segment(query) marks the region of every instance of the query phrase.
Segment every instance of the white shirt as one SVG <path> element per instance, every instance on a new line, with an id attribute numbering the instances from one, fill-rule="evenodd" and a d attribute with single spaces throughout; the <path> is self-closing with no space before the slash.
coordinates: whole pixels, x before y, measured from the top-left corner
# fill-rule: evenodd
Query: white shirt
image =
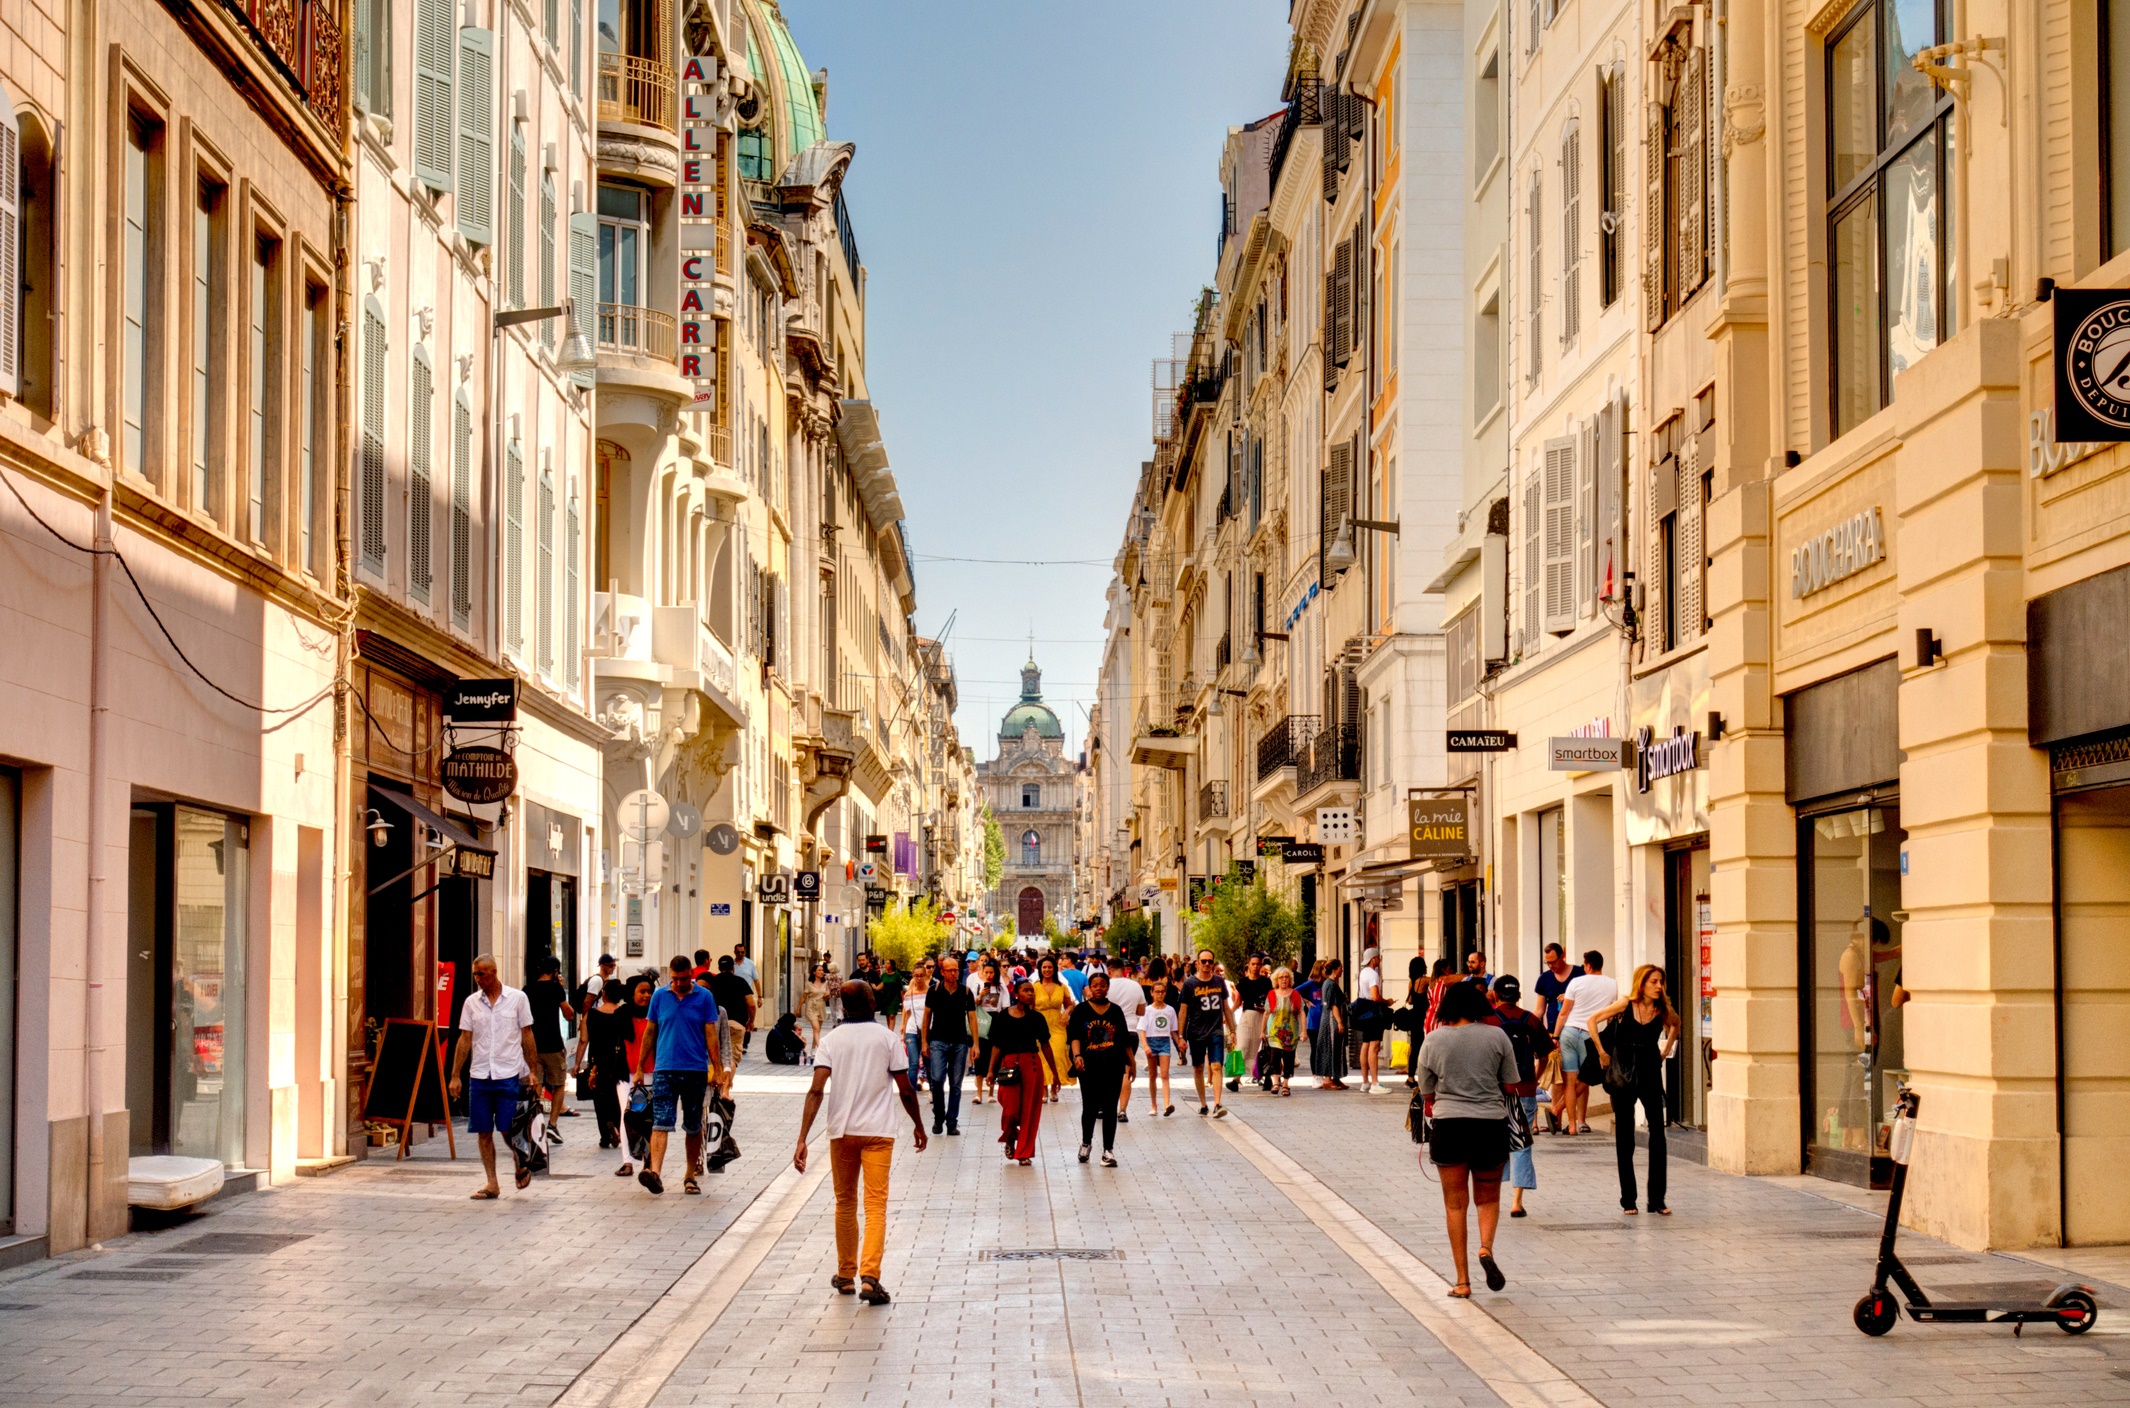
<path id="1" fill-rule="evenodd" d="M 907 1034 L 921 1032 L 923 1015 L 929 988 L 924 991 L 904 990 L 902 1002 L 902 1021 L 899 1029 Z"/>
<path id="2" fill-rule="evenodd" d="M 830 1140 L 847 1137 L 895 1137 L 908 1116 L 902 1113 L 893 1073 L 909 1069 L 905 1042 L 885 1027 L 875 1023 L 847 1023 L 835 1028 L 822 1039 L 815 1054 L 816 1065 L 831 1071 L 824 1102 L 825 1130 Z"/>
<path id="3" fill-rule="evenodd" d="M 1127 977 L 1111 976 L 1108 1000 L 1122 1008 L 1126 1015 L 1128 1030 L 1137 1031 L 1141 1029 L 1142 1016 L 1138 1010 L 1144 1005 L 1146 1000 L 1143 987 L 1135 980 Z"/>
<path id="4" fill-rule="evenodd" d="M 1372 966 L 1362 968 L 1359 977 L 1358 996 L 1367 999 L 1380 999 L 1382 994 L 1380 970 Z"/>
<path id="5" fill-rule="evenodd" d="M 1174 1008 L 1164 1004 L 1150 1004 L 1145 1010 L 1140 1028 L 1142 1035 L 1148 1038 L 1173 1038 L 1176 1033 L 1176 1013 Z"/>
<path id="6" fill-rule="evenodd" d="M 757 968 L 751 959 L 743 957 L 735 963 L 734 972 L 745 980 L 759 992 L 759 977 Z"/>
<path id="7" fill-rule="evenodd" d="M 1602 973 L 1594 974 L 1585 972 L 1571 979 L 1563 993 L 1563 1001 L 1573 1004 L 1566 1020 L 1566 1028 L 1588 1032 L 1590 1019 L 1595 1013 L 1618 999 L 1619 988 L 1615 979 Z"/>
<path id="8" fill-rule="evenodd" d="M 530 1073 L 524 1055 L 521 1033 L 533 1026 L 533 1017 L 524 991 L 504 984 L 492 1002 L 477 986 L 462 1008 L 460 1026 L 470 1039 L 469 1075 L 476 1079 L 514 1079 Z"/>

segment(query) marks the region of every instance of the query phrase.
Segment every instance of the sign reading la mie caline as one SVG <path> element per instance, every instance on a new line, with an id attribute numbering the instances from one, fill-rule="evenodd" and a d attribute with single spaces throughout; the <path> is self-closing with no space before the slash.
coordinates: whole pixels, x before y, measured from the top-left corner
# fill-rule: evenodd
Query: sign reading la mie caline
<path id="1" fill-rule="evenodd" d="M 1464 797 L 1414 799 L 1408 800 L 1408 858 L 1457 859 L 1472 855 L 1470 836 L 1470 802 Z"/>
<path id="2" fill-rule="evenodd" d="M 1793 548 L 1791 556 L 1793 598 L 1806 598 L 1886 558 L 1886 539 L 1880 507 L 1872 506 Z"/>
<path id="3" fill-rule="evenodd" d="M 2055 432 L 2058 442 L 2115 442 L 2130 440 L 2130 289 L 2057 288 L 2053 294 L 2055 357 Z"/>

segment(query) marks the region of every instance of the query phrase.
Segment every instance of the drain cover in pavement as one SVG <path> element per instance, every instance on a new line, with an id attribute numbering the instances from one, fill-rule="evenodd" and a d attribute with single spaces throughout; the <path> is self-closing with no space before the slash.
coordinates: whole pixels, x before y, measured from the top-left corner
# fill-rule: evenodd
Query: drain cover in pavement
<path id="1" fill-rule="evenodd" d="M 983 1253 L 980 1259 L 994 1261 L 1111 1261 L 1123 1259 L 1123 1253 L 1116 1249 L 1064 1248 L 1012 1248 L 990 1250 Z"/>
<path id="2" fill-rule="evenodd" d="M 1852 1240 L 1877 1239 L 1882 1236 L 1882 1228 L 1854 1228 L 1852 1229 L 1824 1229 L 1808 1230 L 1800 1234 L 1811 1238 L 1831 1240 Z"/>
<path id="3" fill-rule="evenodd" d="M 289 1234 L 234 1232 L 204 1233 L 168 1249 L 173 1252 L 195 1255 L 243 1256 L 268 1255 L 308 1238 L 312 1234 Z"/>
<path id="4" fill-rule="evenodd" d="M 1616 1222 L 1553 1224 L 1541 1224 L 1534 1230 L 1556 1232 L 1591 1232 L 1620 1230 L 1630 1225 L 1624 1218 Z"/>
<path id="5" fill-rule="evenodd" d="M 66 1279 L 73 1280 L 161 1283 L 172 1282 L 181 1278 L 186 1273 L 177 1271 L 143 1271 L 90 1269 L 72 1273 Z"/>

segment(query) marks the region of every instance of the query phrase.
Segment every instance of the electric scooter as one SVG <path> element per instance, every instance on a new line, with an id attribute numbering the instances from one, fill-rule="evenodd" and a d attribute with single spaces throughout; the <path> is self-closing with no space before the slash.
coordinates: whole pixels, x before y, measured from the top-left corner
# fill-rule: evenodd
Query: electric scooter
<path id="1" fill-rule="evenodd" d="M 2092 1288 L 2071 1282 L 2060 1285 L 2042 1302 L 1931 1301 L 1895 1254 L 1895 1244 L 1920 1096 L 1904 1086 L 1900 1089 L 1889 1141 L 1893 1170 L 1889 1204 L 1880 1244 L 1873 1290 L 1857 1302 L 1852 1316 L 1859 1331 L 1873 1337 L 1885 1335 L 1897 1322 L 1899 1306 L 1888 1288 L 1889 1278 L 1905 1296 L 1909 1317 L 1922 1323 L 2012 1323 L 2017 1337 L 2027 1322 L 2054 1323 L 2067 1334 L 2082 1334 L 2097 1320 L 2098 1304 Z"/>

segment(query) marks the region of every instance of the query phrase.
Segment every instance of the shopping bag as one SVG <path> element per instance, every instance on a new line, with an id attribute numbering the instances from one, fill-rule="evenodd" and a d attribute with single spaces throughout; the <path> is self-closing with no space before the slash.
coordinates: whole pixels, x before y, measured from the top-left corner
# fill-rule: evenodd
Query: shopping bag
<path id="1" fill-rule="evenodd" d="M 1398 1038 L 1391 1041 L 1391 1050 L 1390 1065 L 1394 1068 L 1402 1068 L 1407 1065 L 1410 1051 L 1410 1043 L 1407 1039 Z"/>
<path id="2" fill-rule="evenodd" d="M 639 1162 L 647 1158 L 653 1120 L 650 1105 L 650 1091 L 647 1083 L 637 1083 L 631 1087 L 628 1106 L 623 1121 L 630 1157 Z"/>
<path id="3" fill-rule="evenodd" d="M 1232 1079 L 1239 1078 L 1245 1074 L 1246 1068 L 1244 1059 L 1239 1051 L 1229 1050 L 1226 1055 L 1224 1066 L 1226 1076 Z"/>

